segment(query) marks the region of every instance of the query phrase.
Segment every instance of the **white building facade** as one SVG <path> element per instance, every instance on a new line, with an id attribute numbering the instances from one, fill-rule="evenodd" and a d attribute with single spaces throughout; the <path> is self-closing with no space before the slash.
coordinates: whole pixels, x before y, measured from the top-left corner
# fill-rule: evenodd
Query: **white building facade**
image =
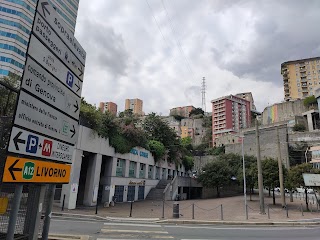
<path id="1" fill-rule="evenodd" d="M 151 189 L 155 187 L 161 179 L 171 179 L 175 176 L 188 176 L 183 165 L 177 166 L 166 161 L 155 162 L 151 153 L 147 150 L 137 147 L 132 149 L 130 153 L 124 154 L 120 154 L 115 152 L 114 148 L 109 145 L 108 139 L 98 137 L 91 129 L 80 126 L 79 133 L 79 138 L 73 156 L 72 168 L 71 172 L 70 183 L 62 186 L 60 205 L 64 201 L 65 207 L 69 209 L 75 209 L 77 205 L 92 206 L 96 206 L 98 198 L 103 203 L 109 203 L 113 200 L 120 202 L 144 200 Z"/>

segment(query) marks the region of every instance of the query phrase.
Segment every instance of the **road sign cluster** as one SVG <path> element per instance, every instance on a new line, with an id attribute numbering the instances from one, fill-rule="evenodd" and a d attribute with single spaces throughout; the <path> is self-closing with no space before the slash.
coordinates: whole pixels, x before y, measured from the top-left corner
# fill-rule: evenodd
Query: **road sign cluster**
<path id="1" fill-rule="evenodd" d="M 3 182 L 26 182 L 49 183 L 68 183 L 73 151 L 78 135 L 78 128 L 83 76 L 85 66 L 86 53 L 67 26 L 47 0 L 39 0 L 36 11 L 28 48 L 26 62 L 22 80 L 21 87 L 8 149 L 11 156 L 7 157 L 4 171 Z M 11 155 L 22 155 L 23 159 Z"/>

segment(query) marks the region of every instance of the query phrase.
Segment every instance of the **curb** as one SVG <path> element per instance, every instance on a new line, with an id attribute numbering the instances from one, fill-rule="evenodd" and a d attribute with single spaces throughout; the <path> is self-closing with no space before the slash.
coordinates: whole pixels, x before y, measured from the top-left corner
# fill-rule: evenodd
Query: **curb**
<path id="1" fill-rule="evenodd" d="M 96 215 L 86 215 L 82 214 L 66 213 L 62 213 L 52 212 L 52 216 L 55 217 L 62 217 L 67 219 L 71 218 L 73 219 L 77 219 L 94 220 L 107 220 L 105 219 L 107 218 Z"/>
<path id="2" fill-rule="evenodd" d="M 231 221 L 213 221 L 193 220 L 179 220 L 168 219 L 164 220 L 160 220 L 155 223 L 182 224 L 201 224 L 228 225 L 239 225 L 256 226 L 260 226 L 264 225 L 269 226 L 274 226 L 278 225 L 287 226 L 304 226 L 309 225 L 307 226 L 314 225 L 320 225 L 320 222 L 308 221 L 310 222 L 251 222 Z"/>
<path id="3" fill-rule="evenodd" d="M 58 218 L 60 217 L 65 219 L 90 220 L 104 221 L 115 222 L 125 222 L 130 223 L 134 222 L 145 223 L 150 223 L 150 224 L 154 223 L 181 224 L 205 224 L 212 225 L 210 224 L 219 225 L 241 225 L 256 226 L 260 225 L 273 226 L 277 225 L 288 226 L 301 226 L 320 225 L 320 221 L 315 221 L 316 219 L 308 219 L 308 221 L 303 220 L 293 221 L 295 220 L 290 220 L 286 222 L 267 222 L 265 221 L 261 222 L 239 221 L 226 221 L 194 220 L 189 220 L 171 219 L 149 218 L 142 218 L 108 217 L 104 217 L 93 215 L 88 215 L 68 213 L 61 213 L 53 212 L 52 215 Z"/>
<path id="4" fill-rule="evenodd" d="M 119 221 L 136 222 L 155 222 L 160 221 L 160 218 L 129 218 L 113 217 L 106 217 L 105 219 L 109 221 Z"/>
<path id="5" fill-rule="evenodd" d="M 76 235 L 60 234 L 49 234 L 49 238 L 47 239 L 52 240 L 66 240 L 70 239 L 77 240 L 89 240 L 89 236 L 80 235 Z"/>

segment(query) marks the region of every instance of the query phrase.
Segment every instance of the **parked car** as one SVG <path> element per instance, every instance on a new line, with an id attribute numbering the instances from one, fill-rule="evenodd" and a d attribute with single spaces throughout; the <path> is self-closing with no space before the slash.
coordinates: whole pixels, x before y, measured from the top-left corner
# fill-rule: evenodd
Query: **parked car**
<path id="1" fill-rule="evenodd" d="M 301 193 L 305 193 L 305 188 L 304 187 L 300 187 L 295 189 L 298 191 L 296 192 Z M 310 193 L 311 194 L 315 192 L 316 191 L 311 188 L 307 188 L 307 193 Z"/>

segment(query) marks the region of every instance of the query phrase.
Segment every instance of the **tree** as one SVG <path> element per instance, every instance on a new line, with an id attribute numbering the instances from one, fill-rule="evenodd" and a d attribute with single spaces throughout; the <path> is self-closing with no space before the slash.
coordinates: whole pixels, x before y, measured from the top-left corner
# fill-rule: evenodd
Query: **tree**
<path id="1" fill-rule="evenodd" d="M 278 161 L 272 158 L 266 158 L 266 159 L 262 161 L 262 169 L 264 185 L 268 187 L 270 189 L 272 189 L 273 195 L 273 203 L 275 206 L 275 199 L 274 188 L 279 186 L 279 172 Z"/>
<path id="2" fill-rule="evenodd" d="M 20 76 L 13 74 L 8 75 L 10 76 L 0 78 L 0 116 L 13 116 L 15 107 L 16 105 L 17 98 L 17 94 L 19 90 L 19 84 Z"/>
<path id="3" fill-rule="evenodd" d="M 154 113 L 150 113 L 152 114 L 147 115 L 142 124 L 142 127 L 146 134 L 146 136 L 148 140 L 155 140 L 160 142 L 165 146 L 168 151 L 168 160 L 172 162 L 177 162 L 175 163 L 181 162 L 181 145 L 177 135 L 175 131 L 169 127 L 168 123 L 163 121 L 160 116 L 159 116 Z"/>
<path id="4" fill-rule="evenodd" d="M 306 129 L 306 127 L 302 124 L 297 123 L 297 124 L 294 125 L 292 129 L 294 131 L 300 132 L 304 132 Z"/>
<path id="5" fill-rule="evenodd" d="M 318 169 L 314 169 L 311 164 L 307 163 L 303 163 L 295 166 L 291 168 L 290 169 L 288 172 L 288 176 L 286 181 L 285 182 L 286 186 L 290 189 L 294 189 L 298 187 L 306 187 L 304 183 L 303 177 L 303 173 L 313 173 L 320 174 L 320 170 Z M 306 204 L 308 210 L 308 202 L 307 193 L 307 189 L 305 188 L 306 200 Z"/>
<path id="6" fill-rule="evenodd" d="M 81 100 L 80 111 L 80 124 L 90 128 L 92 129 L 100 135 L 100 130 L 102 117 L 102 113 L 94 106 L 86 102 L 84 98 L 82 96 Z"/>
<path id="7" fill-rule="evenodd" d="M 191 110 L 189 114 L 189 118 L 190 117 L 197 115 L 202 115 L 203 117 L 204 113 L 204 110 L 203 112 L 202 108 L 196 108 L 192 110 Z"/>
<path id="8" fill-rule="evenodd" d="M 204 187 L 215 188 L 216 188 L 217 192 L 217 197 L 220 197 L 220 187 L 227 185 L 230 181 L 232 176 L 232 171 L 228 163 L 222 160 L 218 160 L 209 163 L 204 166 L 203 171 L 199 176 L 198 181 L 201 182 Z"/>
<path id="9" fill-rule="evenodd" d="M 186 171 L 191 170 L 192 170 L 192 168 L 194 165 L 194 161 L 192 156 L 189 156 L 187 155 L 183 157 L 182 162 L 185 167 L 185 169 Z"/>
<path id="10" fill-rule="evenodd" d="M 180 141 L 181 145 L 185 148 L 189 150 L 192 150 L 193 148 L 192 143 L 192 139 L 189 135 L 188 137 L 182 138 Z"/>
<path id="11" fill-rule="evenodd" d="M 210 148 L 206 150 L 206 154 L 209 155 L 217 155 L 224 154 L 225 152 L 225 146 L 223 145 L 224 146 Z"/>
<path id="12" fill-rule="evenodd" d="M 154 140 L 149 140 L 148 143 L 148 147 L 151 152 L 154 156 L 155 161 L 161 160 L 164 156 L 166 152 L 166 148 L 165 147 L 161 142 Z"/>
<path id="13" fill-rule="evenodd" d="M 303 101 L 303 103 L 305 107 L 309 107 L 315 105 L 317 105 L 317 100 L 313 94 L 312 96 L 306 97 Z"/>

